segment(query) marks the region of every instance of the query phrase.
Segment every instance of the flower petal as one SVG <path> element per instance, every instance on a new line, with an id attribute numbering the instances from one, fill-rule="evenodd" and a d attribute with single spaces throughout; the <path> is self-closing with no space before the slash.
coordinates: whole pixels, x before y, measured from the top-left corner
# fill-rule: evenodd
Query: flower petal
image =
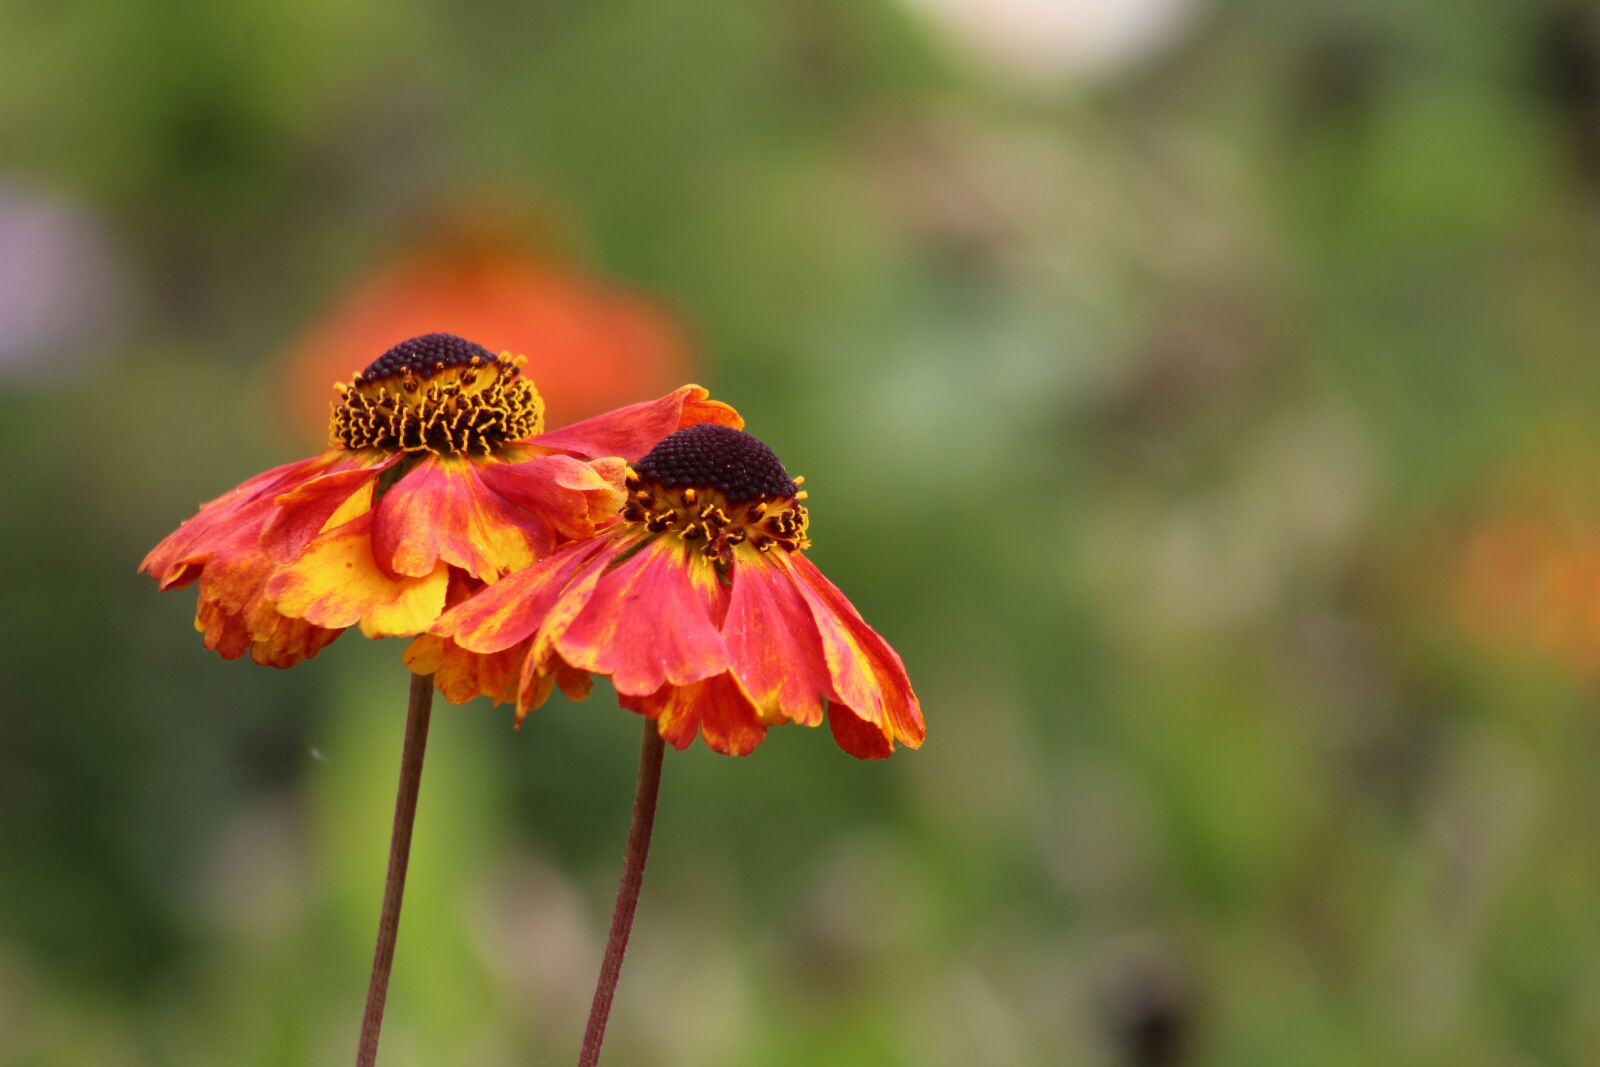
<path id="1" fill-rule="evenodd" d="M 626 406 L 530 439 L 528 443 L 585 458 L 619 456 L 631 462 L 640 459 L 662 439 L 678 429 L 707 422 L 742 428 L 745 422 L 731 406 L 709 399 L 709 391 L 698 385 L 686 385 L 656 400 Z"/>
<path id="2" fill-rule="evenodd" d="M 281 569 L 268 584 L 268 591 L 281 613 L 336 630 L 359 622 L 366 637 L 413 636 L 427 630 L 443 609 L 449 569 L 442 561 L 427 576 L 392 578 L 381 572 L 372 554 L 370 535 L 375 512 L 368 512 L 341 526 L 318 535 L 295 562 Z"/>
<path id="3" fill-rule="evenodd" d="M 563 455 L 548 455 L 526 462 L 489 464 L 480 469 L 482 480 L 493 491 L 513 504 L 542 517 L 562 536 L 573 539 L 591 536 L 600 525 L 618 513 L 626 499 L 626 463 L 616 456 L 585 462 Z"/>
<path id="4" fill-rule="evenodd" d="M 291 562 L 318 533 L 338 525 L 370 507 L 372 490 L 381 474 L 402 457 L 369 452 L 351 454 L 369 459 L 366 464 L 331 471 L 305 481 L 273 498 L 275 507 L 261 533 L 261 545 L 271 557 L 281 563 Z M 359 493 L 364 499 L 355 500 Z"/>
<path id="5" fill-rule="evenodd" d="M 529 655 L 523 662 L 518 682 L 516 702 L 516 723 L 519 730 L 527 714 L 543 705 L 553 690 L 557 670 L 547 666 L 539 655 Z"/>
<path id="6" fill-rule="evenodd" d="M 480 581 L 493 582 L 505 573 L 525 567 L 554 548 L 554 534 L 541 516 L 520 510 L 481 482 L 478 462 L 460 457 L 428 456 L 379 497 L 372 528 L 372 552 L 380 568 L 392 576 L 422 577 L 433 573 L 440 561 L 462 568 Z"/>
<path id="7" fill-rule="evenodd" d="M 322 473 L 345 453 L 330 451 L 317 456 L 283 465 L 258 475 L 208 502 L 147 554 L 138 568 L 158 580 L 163 590 L 188 584 L 198 576 L 200 566 L 221 546 L 231 541 L 241 550 L 253 544 L 263 518 L 275 496 Z M 237 535 L 248 526 L 250 537 L 240 540 Z"/>
<path id="8" fill-rule="evenodd" d="M 821 638 L 835 695 L 859 720 L 878 729 L 889 743 L 898 742 L 916 749 L 926 734 L 918 700 L 912 689 L 900 657 L 864 620 L 839 590 L 798 551 L 774 558 L 776 564 L 790 571 L 809 606 Z M 837 739 L 841 733 L 830 709 L 830 721 Z M 844 725 L 848 735 L 855 736 L 854 726 Z"/>
<path id="9" fill-rule="evenodd" d="M 790 572 L 772 564 L 768 555 L 743 547 L 735 553 L 729 607 L 722 629 L 734 677 L 768 725 L 791 721 L 814 727 L 823 721 L 824 701 L 834 692 L 816 623 Z"/>
<path id="10" fill-rule="evenodd" d="M 727 650 L 717 628 L 726 609 L 726 590 L 720 586 L 712 563 L 678 538 L 660 536 L 600 576 L 585 606 L 553 639 L 555 648 L 567 663 L 579 669 L 610 676 L 618 693 L 638 696 L 656 692 L 663 684 L 686 685 L 727 670 Z"/>
<path id="11" fill-rule="evenodd" d="M 586 672 L 561 664 L 558 668 L 555 675 L 557 683 L 566 698 L 573 702 L 582 702 L 591 695 L 593 684 L 593 676 Z"/>
<path id="12" fill-rule="evenodd" d="M 452 641 L 430 634 L 424 634 L 414 639 L 404 655 L 404 662 L 416 675 L 432 675 L 436 689 L 453 704 L 462 704 L 480 695 L 487 696 L 496 705 L 515 702 L 522 663 L 528 651 L 526 642 L 514 645 L 490 656 L 469 652 Z"/>
<path id="13" fill-rule="evenodd" d="M 764 740 L 767 728 L 758 716 L 756 709 L 730 675 L 724 673 L 687 686 L 668 686 L 647 697 L 619 697 L 623 706 L 655 720 L 662 739 L 680 750 L 687 748 L 699 733 L 713 750 L 723 754 L 740 756 L 750 753 Z"/>
<path id="14" fill-rule="evenodd" d="M 547 614 L 568 587 L 574 576 L 599 555 L 608 563 L 619 550 L 619 542 L 608 537 L 573 543 L 535 564 L 502 579 L 444 613 L 431 628 L 431 633 L 449 638 L 470 653 L 494 654 L 531 637 L 545 621 Z"/>
<path id="15" fill-rule="evenodd" d="M 894 741 L 879 726 L 861 718 L 848 708 L 839 704 L 831 704 L 828 710 L 828 722 L 832 735 L 841 749 L 859 759 L 881 759 L 889 757 L 894 752 Z"/>
<path id="16" fill-rule="evenodd" d="M 263 554 L 257 553 L 207 563 L 200 583 L 195 626 L 204 636 L 205 648 L 218 651 L 225 658 L 238 658 L 248 651 L 258 664 L 286 668 L 312 657 L 339 636 L 340 631 L 322 628 L 306 621 L 282 616 L 266 595 L 265 588 L 275 568 Z"/>

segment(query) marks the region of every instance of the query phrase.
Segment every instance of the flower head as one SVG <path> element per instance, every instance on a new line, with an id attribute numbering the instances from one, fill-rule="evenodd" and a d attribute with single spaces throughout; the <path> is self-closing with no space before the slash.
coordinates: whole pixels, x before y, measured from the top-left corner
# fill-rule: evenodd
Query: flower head
<path id="1" fill-rule="evenodd" d="M 655 720 L 663 738 L 681 750 L 700 734 L 715 751 L 745 755 L 763 740 L 768 727 L 791 721 L 815 727 L 826 717 L 840 747 L 861 758 L 887 757 L 897 743 L 917 748 L 926 733 L 919 705 L 900 658 L 809 560 L 807 495 L 765 443 L 731 425 L 702 424 L 679 429 L 655 445 L 628 472 L 620 520 L 592 539 L 572 543 L 447 611 L 406 653 L 414 672 L 434 674 L 439 691 L 457 703 L 479 694 L 517 705 L 519 716 L 543 703 L 556 683 L 576 699 L 587 694 L 592 674 L 610 677 L 623 706 Z"/>
<path id="2" fill-rule="evenodd" d="M 504 442 L 537 435 L 543 424 L 543 400 L 533 386 L 520 375 L 518 361 L 498 358 L 480 346 L 453 335 L 436 333 L 414 338 L 395 346 L 346 384 L 337 386 L 342 400 L 334 407 L 329 444 L 348 450 L 375 448 L 391 451 L 425 451 L 442 455 L 460 453 L 487 455 Z"/>
<path id="3" fill-rule="evenodd" d="M 520 374 L 520 357 L 497 355 L 452 334 L 428 334 L 396 345 L 340 387 L 331 418 L 329 451 L 261 474 L 212 501 L 152 550 L 140 566 L 168 589 L 200 582 L 196 622 L 207 646 L 232 659 L 249 652 L 257 662 L 285 668 L 311 656 L 353 624 L 369 637 L 417 635 L 425 630 L 448 605 L 549 554 L 567 540 L 590 536 L 623 502 L 625 465 L 677 428 L 707 422 L 741 426 L 739 415 L 695 385 L 543 435 L 543 403 L 533 384 Z"/>

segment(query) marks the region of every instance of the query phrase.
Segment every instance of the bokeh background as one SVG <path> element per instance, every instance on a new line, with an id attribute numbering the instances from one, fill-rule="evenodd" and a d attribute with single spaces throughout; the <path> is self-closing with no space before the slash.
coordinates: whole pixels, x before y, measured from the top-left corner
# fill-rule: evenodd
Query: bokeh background
<path id="1" fill-rule="evenodd" d="M 1600 11 L 1578 2 L 1103 0 L 615 0 L 517 5 L 314 0 L 256 3 L 12 3 L 0 16 L 0 959 L 0 1062 L 10 1067 L 348 1063 L 370 959 L 404 715 L 403 644 L 348 637 L 292 672 L 223 661 L 200 650 L 189 592 L 160 596 L 134 566 L 193 507 L 252 473 L 321 448 L 331 385 L 407 335 L 440 328 L 525 353 L 559 423 L 698 379 L 735 404 L 812 489 L 814 557 L 905 655 L 931 725 L 924 750 L 858 765 L 821 731 L 779 730 L 749 759 L 669 753 L 653 862 L 608 1044 L 608 1063 L 664 1065 L 1513 1067 L 1600 1062 L 1600 862 L 1596 687 L 1600 680 Z M 601 691 L 581 706 L 552 701 L 521 730 L 483 702 L 436 712 L 383 1050 L 386 1065 L 562 1064 L 574 1058 L 611 903 L 631 798 L 638 725 Z"/>

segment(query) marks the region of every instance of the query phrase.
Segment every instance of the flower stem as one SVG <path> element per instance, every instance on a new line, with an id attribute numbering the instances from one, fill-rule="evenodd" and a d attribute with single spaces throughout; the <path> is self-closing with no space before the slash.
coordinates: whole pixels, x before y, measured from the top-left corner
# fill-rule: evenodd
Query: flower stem
<path id="1" fill-rule="evenodd" d="M 374 1067 L 393 959 L 431 713 L 433 686 L 431 676 L 412 675 L 387 874 L 378 934 L 358 1050 L 357 1067 Z"/>
<path id="2" fill-rule="evenodd" d="M 641 889 L 656 811 L 664 748 L 656 723 L 647 719 L 644 726 L 635 801 L 625 860 L 609 935 L 578 1064 L 582 1067 L 597 1067 L 601 1048 Z"/>

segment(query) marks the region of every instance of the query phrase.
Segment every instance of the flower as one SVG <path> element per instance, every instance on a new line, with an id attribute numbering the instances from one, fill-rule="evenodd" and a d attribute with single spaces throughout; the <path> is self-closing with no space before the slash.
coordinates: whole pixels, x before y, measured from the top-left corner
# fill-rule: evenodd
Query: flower
<path id="1" fill-rule="evenodd" d="M 1590 518 L 1545 509 L 1509 510 L 1480 522 L 1465 532 L 1449 581 L 1456 614 L 1465 634 L 1493 655 L 1506 658 L 1531 657 L 1562 666 L 1577 676 L 1592 681 L 1600 678 L 1600 609 L 1595 595 L 1600 589 L 1600 525 Z"/>
<path id="2" fill-rule="evenodd" d="M 234 659 L 248 652 L 257 663 L 286 668 L 312 656 L 354 624 L 368 637 L 412 636 L 425 631 L 447 605 L 549 554 L 566 540 L 588 536 L 622 504 L 625 463 L 677 428 L 704 422 L 741 426 L 739 415 L 695 385 L 543 435 L 542 397 L 520 371 L 521 357 L 499 356 L 452 334 L 429 334 L 398 344 L 340 387 L 331 418 L 329 451 L 262 473 L 209 503 L 153 549 L 140 566 L 166 589 L 200 582 L 196 622 L 207 648 Z"/>
<path id="3" fill-rule="evenodd" d="M 347 372 L 349 352 L 379 351 L 415 333 L 440 329 L 477 339 L 493 349 L 528 353 L 525 372 L 535 379 L 550 409 L 576 419 L 603 412 L 632 397 L 652 395 L 686 379 L 695 360 L 681 328 L 672 316 L 646 298 L 593 276 L 528 233 L 517 206 L 492 198 L 473 208 L 471 202 L 438 211 L 420 224 L 423 235 L 360 277 L 323 312 L 288 354 L 288 371 L 282 378 L 287 413 L 308 438 L 322 430 L 326 384 Z"/>
<path id="4" fill-rule="evenodd" d="M 682 750 L 699 734 L 719 753 L 745 755 L 763 740 L 768 727 L 790 721 L 816 727 L 825 716 L 840 747 L 860 758 L 886 757 L 897 743 L 920 747 L 926 728 L 901 659 L 809 560 L 807 496 L 764 442 L 732 426 L 703 424 L 677 430 L 655 446 L 629 470 L 621 518 L 593 539 L 573 543 L 450 609 L 406 653 L 413 672 L 433 675 L 438 690 L 457 704 L 480 693 L 517 706 L 519 717 L 543 703 L 556 683 L 575 700 L 587 695 L 593 674 L 609 676 L 623 706 L 654 720 L 663 739 Z"/>

